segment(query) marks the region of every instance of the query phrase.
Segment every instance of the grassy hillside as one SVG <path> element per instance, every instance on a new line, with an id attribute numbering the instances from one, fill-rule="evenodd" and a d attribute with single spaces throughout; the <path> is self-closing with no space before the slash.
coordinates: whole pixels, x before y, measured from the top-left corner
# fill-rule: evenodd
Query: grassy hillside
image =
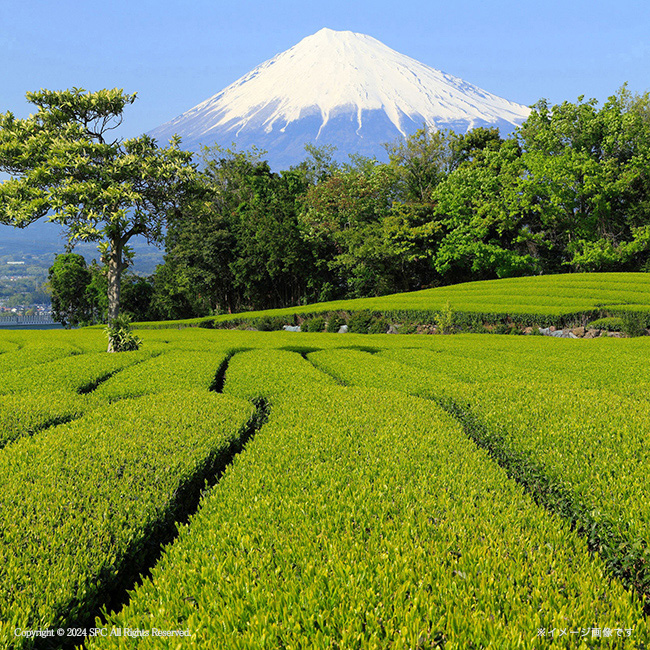
<path id="1" fill-rule="evenodd" d="M 192 325 L 209 322 L 216 325 L 242 319 L 285 317 L 288 323 L 295 316 L 344 311 L 349 313 L 367 310 L 384 314 L 387 318 L 428 320 L 448 303 L 454 312 L 479 317 L 487 321 L 496 321 L 508 318 L 527 324 L 550 325 L 584 321 L 585 317 L 614 315 L 623 312 L 640 312 L 650 314 L 650 274 L 638 273 L 587 273 L 529 277 L 474 282 L 372 298 L 326 302 L 296 307 L 180 321 L 174 323 Z M 165 326 L 161 323 L 153 323 L 146 326 Z"/>

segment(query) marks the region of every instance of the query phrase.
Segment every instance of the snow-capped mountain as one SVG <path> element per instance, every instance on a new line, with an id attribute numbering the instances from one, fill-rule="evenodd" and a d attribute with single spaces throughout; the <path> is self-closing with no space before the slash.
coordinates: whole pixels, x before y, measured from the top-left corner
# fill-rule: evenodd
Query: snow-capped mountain
<path id="1" fill-rule="evenodd" d="M 322 29 L 286 51 L 263 63 L 212 97 L 149 133 L 163 144 L 174 134 L 182 136 L 182 146 L 192 150 L 214 143 L 229 147 L 234 141 L 241 150 L 254 145 L 268 152 L 266 156 L 274 169 L 285 169 L 303 159 L 305 142 L 336 145 L 338 159 L 346 159 L 349 152 L 386 158 L 381 144 L 409 134 L 426 125 L 432 129 L 447 128 L 462 132 L 478 126 L 498 126 L 503 134 L 510 132 L 527 118 L 530 112 L 527 107 L 496 96 L 458 78 L 435 69 L 397 52 L 370 36 L 351 32 Z"/>

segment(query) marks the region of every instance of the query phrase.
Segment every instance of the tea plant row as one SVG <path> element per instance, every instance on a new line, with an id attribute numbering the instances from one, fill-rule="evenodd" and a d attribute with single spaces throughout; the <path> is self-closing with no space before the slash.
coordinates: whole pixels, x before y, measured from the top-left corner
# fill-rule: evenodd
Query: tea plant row
<path id="1" fill-rule="evenodd" d="M 639 599 L 606 574 L 605 566 L 561 518 L 548 513 L 466 436 L 461 426 L 435 403 L 393 391 L 341 386 L 295 352 L 267 349 L 235 354 L 226 372 L 225 393 L 248 400 L 268 400 L 271 418 L 206 497 L 201 508 L 122 610 L 109 616 L 106 626 L 147 630 L 172 628 L 192 632 L 181 648 L 296 648 L 537 647 L 539 630 L 629 629 L 638 641 L 648 632 Z M 86 648 L 132 648 L 133 638 L 89 639 Z M 568 635 L 553 647 L 589 648 L 591 641 Z M 627 632 L 602 640 L 602 647 L 625 647 Z M 179 639 L 156 638 L 156 648 L 177 648 Z"/>

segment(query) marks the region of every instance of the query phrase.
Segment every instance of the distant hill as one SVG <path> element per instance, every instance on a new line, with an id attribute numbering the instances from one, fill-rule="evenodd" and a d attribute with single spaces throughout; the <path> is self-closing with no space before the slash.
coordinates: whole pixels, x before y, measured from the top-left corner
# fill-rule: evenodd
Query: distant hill
<path id="1" fill-rule="evenodd" d="M 65 252 L 65 242 L 62 236 L 63 228 L 42 219 L 23 229 L 14 228 L 10 226 L 0 225 L 0 256 L 10 256 L 18 260 L 25 256 L 36 256 L 42 259 L 53 260 L 57 254 Z M 133 246 L 136 252 L 134 268 L 135 273 L 147 275 L 153 273 L 157 264 L 162 263 L 163 253 L 161 249 L 147 244 L 143 238 L 136 238 Z M 100 258 L 95 243 L 84 243 L 76 245 L 74 252 L 84 255 L 87 261 Z"/>

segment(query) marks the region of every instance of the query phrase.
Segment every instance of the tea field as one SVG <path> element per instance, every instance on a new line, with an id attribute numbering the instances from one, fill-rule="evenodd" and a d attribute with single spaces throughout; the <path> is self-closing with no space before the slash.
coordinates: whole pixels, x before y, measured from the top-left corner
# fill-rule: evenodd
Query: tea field
<path id="1" fill-rule="evenodd" d="M 650 601 L 650 337 L 572 339 L 497 335 L 409 336 L 189 329 L 139 329 L 140 351 L 108 355 L 101 330 L 0 332 L 0 647 L 17 649 L 70 647 L 202 649 L 289 648 L 385 649 L 648 648 Z"/>
<path id="2" fill-rule="evenodd" d="M 430 322 L 433 314 L 448 306 L 465 320 L 478 320 L 489 322 L 512 320 L 527 325 L 585 324 L 589 320 L 628 313 L 639 314 L 650 326 L 650 273 L 582 273 L 513 278 L 470 282 L 384 296 L 324 302 L 296 307 L 238 314 L 225 314 L 180 322 L 187 324 L 220 327 L 235 322 L 254 322 L 260 319 L 283 319 L 287 322 L 296 317 L 345 311 L 349 313 L 367 311 L 385 315 L 389 320 Z M 145 325 L 149 327 L 169 327 L 179 323 L 167 321 Z"/>

